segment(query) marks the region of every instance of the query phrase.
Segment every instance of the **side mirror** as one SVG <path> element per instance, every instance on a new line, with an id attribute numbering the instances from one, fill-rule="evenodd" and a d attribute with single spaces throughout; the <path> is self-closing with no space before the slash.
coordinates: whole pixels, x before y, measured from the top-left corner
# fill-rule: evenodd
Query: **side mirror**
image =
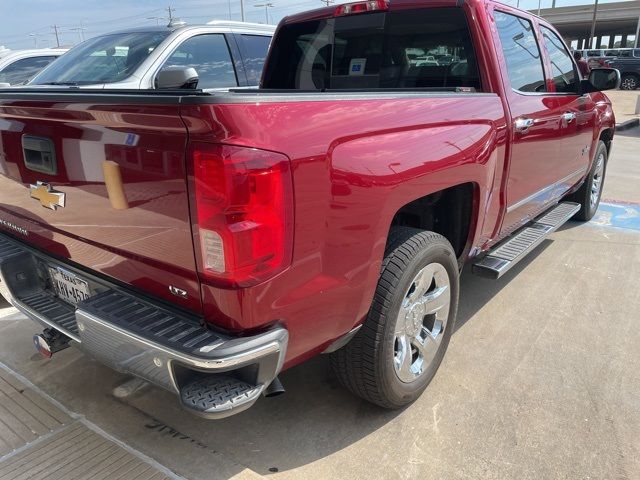
<path id="1" fill-rule="evenodd" d="M 165 67 L 157 75 L 155 79 L 155 89 L 196 89 L 199 80 L 197 71 L 192 67 Z"/>
<path id="2" fill-rule="evenodd" d="M 587 93 L 606 90 L 615 89 L 619 88 L 621 80 L 621 76 L 619 70 L 612 68 L 593 68 L 590 72 L 588 80 L 581 80 L 581 87 L 582 93 Z"/>

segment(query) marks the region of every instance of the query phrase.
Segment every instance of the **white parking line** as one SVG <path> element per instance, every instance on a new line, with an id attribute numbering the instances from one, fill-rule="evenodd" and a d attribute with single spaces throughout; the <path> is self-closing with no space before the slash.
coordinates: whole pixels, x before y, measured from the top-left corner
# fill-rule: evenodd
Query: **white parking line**
<path id="1" fill-rule="evenodd" d="M 9 306 L 4 308 L 0 308 L 0 321 L 7 320 L 13 320 L 13 318 L 7 318 L 19 313 L 19 311 L 14 307 Z"/>

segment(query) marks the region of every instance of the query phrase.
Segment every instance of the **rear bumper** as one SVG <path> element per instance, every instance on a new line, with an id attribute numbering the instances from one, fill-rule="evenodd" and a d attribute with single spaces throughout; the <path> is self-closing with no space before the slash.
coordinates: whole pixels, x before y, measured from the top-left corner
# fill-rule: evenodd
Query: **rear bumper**
<path id="1" fill-rule="evenodd" d="M 196 317 L 161 304 L 55 260 L 5 235 L 0 233 L 0 293 L 14 306 L 28 317 L 41 325 L 54 329 L 70 338 L 72 344 L 115 370 L 135 375 L 180 395 L 184 408 L 207 418 L 222 418 L 241 411 L 251 406 L 282 369 L 289 335 L 284 328 L 276 327 L 264 333 L 249 337 L 234 337 L 206 329 Z M 58 265 L 88 281 L 93 295 L 74 306 L 58 298 L 53 292 L 46 272 L 49 265 Z M 229 395 L 211 390 L 214 384 L 236 393 Z"/>

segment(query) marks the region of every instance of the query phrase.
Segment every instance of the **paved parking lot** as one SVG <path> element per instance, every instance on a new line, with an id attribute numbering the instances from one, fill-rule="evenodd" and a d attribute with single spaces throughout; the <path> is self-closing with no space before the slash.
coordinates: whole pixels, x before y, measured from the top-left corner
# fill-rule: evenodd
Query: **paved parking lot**
<path id="1" fill-rule="evenodd" d="M 53 360 L 43 360 L 32 350 L 31 337 L 38 328 L 7 307 L 0 310 L 0 374 L 26 386 L 33 395 L 47 394 L 60 403 L 76 427 L 108 433 L 94 441 L 125 441 L 128 453 L 160 477 L 176 475 L 191 479 L 259 478 L 263 475 L 286 479 L 313 478 L 496 478 L 539 479 L 550 478 L 640 478 L 640 296 L 637 284 L 640 277 L 640 129 L 619 134 L 609 165 L 602 208 L 590 224 L 569 223 L 498 282 L 463 274 L 458 324 L 442 367 L 423 397 L 403 411 L 385 412 L 351 396 L 334 382 L 324 356 L 286 372 L 280 377 L 288 392 L 284 396 L 260 400 L 255 407 L 235 417 L 215 422 L 202 420 L 181 411 L 174 396 L 149 386 L 121 400 L 112 391 L 127 379 L 71 349 L 56 354 Z M 0 452 L 0 479 L 12 477 L 3 474 L 3 462 L 16 462 L 15 455 Z M 0 403 L 0 423 L 7 409 L 4 399 Z M 0 438 L 6 439 L 9 430 L 0 424 Z M 37 431 L 22 444 L 48 433 Z"/>

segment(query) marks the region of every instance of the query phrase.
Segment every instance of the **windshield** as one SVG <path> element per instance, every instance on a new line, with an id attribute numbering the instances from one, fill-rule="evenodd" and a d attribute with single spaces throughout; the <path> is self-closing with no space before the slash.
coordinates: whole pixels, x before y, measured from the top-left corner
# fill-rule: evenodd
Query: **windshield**
<path id="1" fill-rule="evenodd" d="M 131 75 L 138 67 L 169 34 L 168 32 L 137 32 L 107 35 L 91 39 L 74 48 L 49 67 L 44 70 L 29 83 L 32 85 L 74 85 L 117 82 L 125 79 Z"/>

